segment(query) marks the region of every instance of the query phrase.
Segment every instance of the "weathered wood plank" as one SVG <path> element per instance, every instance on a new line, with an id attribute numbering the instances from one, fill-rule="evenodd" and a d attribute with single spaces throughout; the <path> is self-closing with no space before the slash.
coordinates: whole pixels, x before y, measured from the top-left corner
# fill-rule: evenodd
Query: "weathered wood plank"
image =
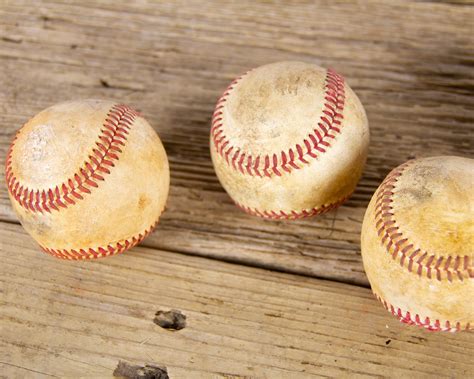
<path id="1" fill-rule="evenodd" d="M 368 289 L 349 285 L 290 275 L 147 248 L 136 248 L 123 255 L 93 262 L 63 262 L 39 252 L 19 225 L 0 223 L 1 290 L 2 294 L 0 348 L 4 372 L 9 377 L 34 376 L 86 377 L 110 375 L 120 359 L 139 364 L 152 363 L 166 366 L 172 378 L 223 376 L 223 374 L 267 378 L 328 376 L 347 377 L 379 377 L 389 374 L 395 377 L 466 377 L 473 369 L 474 342 L 472 333 L 438 334 L 400 324 L 374 299 Z M 187 316 L 187 327 L 175 332 L 163 329 L 152 322 L 155 311 L 178 309 Z"/>
<path id="2" fill-rule="evenodd" d="M 299 2 L 297 7 L 278 2 L 267 3 L 241 2 L 223 4 L 214 2 L 132 3 L 86 1 L 74 4 L 66 2 L 39 2 L 5 1 L 0 8 L 0 124 L 0 156 L 2 160 L 15 129 L 38 111 L 56 102 L 77 98 L 112 98 L 129 103 L 142 110 L 162 138 L 170 158 L 172 173 L 172 188 L 167 211 L 157 232 L 144 242 L 146 246 L 184 252 L 293 272 L 367 285 L 359 253 L 359 233 L 364 210 L 372 193 L 389 170 L 410 157 L 449 154 L 473 156 L 474 148 L 473 54 L 474 46 L 472 23 L 474 8 L 462 5 L 402 2 Z M 289 223 L 262 221 L 243 214 L 235 208 L 219 184 L 213 170 L 208 151 L 209 121 L 216 99 L 232 78 L 254 66 L 283 59 L 305 60 L 332 67 L 344 74 L 367 108 L 372 135 L 368 164 L 357 191 L 351 200 L 336 212 L 310 220 Z M 0 186 L 0 219 L 15 220 L 8 202 L 3 180 Z"/>

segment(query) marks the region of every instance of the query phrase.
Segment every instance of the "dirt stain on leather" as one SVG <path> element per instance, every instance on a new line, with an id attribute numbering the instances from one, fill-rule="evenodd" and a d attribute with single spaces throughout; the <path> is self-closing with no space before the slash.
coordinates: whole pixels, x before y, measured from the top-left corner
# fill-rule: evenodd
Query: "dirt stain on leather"
<path id="1" fill-rule="evenodd" d="M 139 196 L 138 205 L 139 210 L 144 210 L 151 202 L 149 198 L 144 194 L 142 194 Z"/>

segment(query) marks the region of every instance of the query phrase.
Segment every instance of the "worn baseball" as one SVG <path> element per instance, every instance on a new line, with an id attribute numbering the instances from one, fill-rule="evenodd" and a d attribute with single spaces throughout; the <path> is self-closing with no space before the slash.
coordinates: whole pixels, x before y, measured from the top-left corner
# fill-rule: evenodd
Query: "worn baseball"
<path id="1" fill-rule="evenodd" d="M 474 160 L 451 156 L 410 160 L 396 168 L 387 176 L 374 195 L 365 214 L 361 238 L 363 263 L 374 294 L 388 310 L 404 323 L 418 325 L 434 331 L 456 331 L 470 329 L 474 319 Z"/>
<path id="2" fill-rule="evenodd" d="M 120 253 L 140 242 L 149 234 L 163 211 L 168 194 L 170 173 L 166 154 L 159 137 L 143 117 L 127 105 L 98 100 L 85 100 L 61 103 L 44 110 L 27 122 L 17 133 L 8 151 L 6 163 L 6 181 L 12 205 L 22 225 L 47 253 L 63 259 L 85 259 L 102 257 Z"/>
<path id="3" fill-rule="evenodd" d="M 240 208 L 250 214 L 272 219 L 294 219 L 316 215 L 337 207 L 351 195 L 361 175 L 366 158 L 369 139 L 368 121 L 363 107 L 355 94 L 346 83 L 342 76 L 333 71 L 311 64 L 299 62 L 279 62 L 266 65 L 250 71 L 233 81 L 218 101 L 213 115 L 210 140 L 211 155 L 218 178 L 229 195 Z"/>

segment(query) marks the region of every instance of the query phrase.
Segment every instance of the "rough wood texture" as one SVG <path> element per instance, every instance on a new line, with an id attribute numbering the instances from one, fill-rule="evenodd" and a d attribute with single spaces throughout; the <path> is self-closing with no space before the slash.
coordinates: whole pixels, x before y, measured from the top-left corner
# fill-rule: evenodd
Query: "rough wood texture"
<path id="1" fill-rule="evenodd" d="M 147 363 L 167 367 L 170 378 L 251 377 L 281 378 L 332 377 L 378 377 L 390 374 L 394 377 L 467 377 L 474 371 L 474 345 L 471 333 L 437 334 L 402 325 L 380 306 L 367 288 L 279 273 L 146 248 L 135 248 L 127 254 L 94 262 L 67 263 L 39 253 L 20 225 L 0 223 L 1 288 L 3 303 L 0 313 L 2 328 L 0 339 L 1 373 L 8 377 L 36 376 L 81 377 L 110 376 L 120 360 L 142 365 Z M 156 310 L 179 309 L 186 317 L 186 327 L 179 331 L 169 331 L 154 324 L 153 320 Z"/>
<path id="2" fill-rule="evenodd" d="M 0 1 L 0 161 L 4 158 L 14 131 L 37 112 L 59 101 L 84 98 L 105 98 L 125 102 L 141 110 L 160 135 L 170 158 L 172 182 L 168 208 L 156 232 L 141 246 L 124 255 L 102 261 L 70 264 L 43 255 L 17 223 L 10 206 L 3 179 L 0 183 L 0 223 L 1 294 L 0 375 L 15 377 L 110 376 L 121 359 L 135 365 L 166 365 L 171 378 L 248 377 L 288 378 L 317 376 L 356 377 L 466 377 L 473 372 L 474 334 L 433 334 L 400 324 L 374 299 L 368 289 L 333 281 L 368 286 L 358 249 L 362 216 L 373 192 L 390 169 L 411 157 L 451 154 L 472 157 L 474 151 L 473 96 L 474 43 L 472 25 L 474 9 L 468 2 L 439 3 L 435 2 L 372 1 L 262 2 L 175 1 L 171 3 L 100 1 Z M 214 175 L 208 148 L 210 118 L 217 98 L 232 79 L 250 68 L 278 60 L 301 60 L 332 68 L 344 75 L 367 109 L 372 135 L 367 168 L 353 198 L 339 210 L 310 220 L 291 222 L 270 222 L 247 216 L 233 205 Z M 165 330 L 152 322 L 157 310 L 180 309 L 186 316 L 186 327 L 178 331 Z M 235 265 L 190 255 L 199 255 L 243 264 L 331 279 L 332 282 Z"/>
<path id="3" fill-rule="evenodd" d="M 128 4 L 113 1 L 49 2 L 7 1 L 0 8 L 0 116 L 0 154 L 3 159 L 14 131 L 41 109 L 60 101 L 81 98 L 110 98 L 129 103 L 142 111 L 160 134 L 170 158 L 172 174 L 172 186 L 168 209 L 157 232 L 145 242 L 146 246 L 200 255 L 281 270 L 366 285 L 359 250 L 359 236 L 364 210 L 373 192 L 389 170 L 410 157 L 449 154 L 473 156 L 473 29 L 474 9 L 463 2 L 452 4 L 393 2 L 298 2 L 297 6 L 278 2 L 174 2 L 170 4 L 135 2 Z M 334 68 L 345 76 L 367 109 L 372 135 L 368 164 L 363 177 L 352 199 L 338 211 L 310 220 L 287 223 L 264 221 L 242 214 L 232 203 L 219 184 L 213 170 L 208 149 L 209 122 L 215 101 L 231 79 L 250 68 L 277 60 L 302 60 Z M 14 220 L 2 180 L 0 198 L 0 219 Z"/>

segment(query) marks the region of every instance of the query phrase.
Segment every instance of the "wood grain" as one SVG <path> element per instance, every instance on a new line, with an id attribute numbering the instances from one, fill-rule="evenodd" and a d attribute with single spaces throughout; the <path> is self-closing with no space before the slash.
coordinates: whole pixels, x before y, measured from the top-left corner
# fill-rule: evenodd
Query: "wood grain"
<path id="1" fill-rule="evenodd" d="M 367 286 L 359 251 L 359 233 L 365 208 L 373 192 L 389 170 L 411 157 L 449 154 L 473 157 L 474 147 L 473 56 L 474 46 L 472 23 L 474 8 L 463 2 L 452 4 L 394 1 L 315 2 L 299 1 L 294 6 L 281 2 L 220 2 L 204 1 L 163 3 L 149 2 L 83 1 L 79 2 L 45 1 L 34 2 L 6 0 L 0 8 L 0 122 L 0 154 L 3 159 L 14 131 L 38 111 L 60 101 L 81 98 L 110 98 L 129 103 L 143 112 L 162 137 L 171 162 L 172 188 L 167 211 L 157 232 L 144 242 L 145 246 L 205 256 L 278 270 L 332 279 Z M 214 174 L 208 151 L 209 122 L 215 101 L 231 79 L 250 68 L 278 60 L 302 60 L 334 68 L 345 76 L 366 107 L 370 122 L 372 137 L 368 163 L 363 177 L 352 199 L 337 211 L 308 221 L 286 222 L 263 221 L 243 214 L 231 203 Z M 0 219 L 16 221 L 8 202 L 3 180 L 0 189 Z"/>
<path id="2" fill-rule="evenodd" d="M 472 333 L 432 333 L 413 327 L 403 326 L 377 302 L 367 288 L 280 273 L 147 248 L 135 248 L 121 256 L 90 262 L 67 262 L 58 260 L 39 252 L 19 225 L 0 223 L 1 291 L 2 295 L 0 349 L 2 375 L 9 377 L 73 377 L 110 376 L 119 360 L 139 364 L 152 363 L 167 367 L 171 378 L 249 377 L 270 378 L 343 377 L 467 377 L 473 370 L 474 341 Z M 185 329 L 174 332 L 163 329 L 153 323 L 155 311 L 177 309 L 187 316 Z"/>

